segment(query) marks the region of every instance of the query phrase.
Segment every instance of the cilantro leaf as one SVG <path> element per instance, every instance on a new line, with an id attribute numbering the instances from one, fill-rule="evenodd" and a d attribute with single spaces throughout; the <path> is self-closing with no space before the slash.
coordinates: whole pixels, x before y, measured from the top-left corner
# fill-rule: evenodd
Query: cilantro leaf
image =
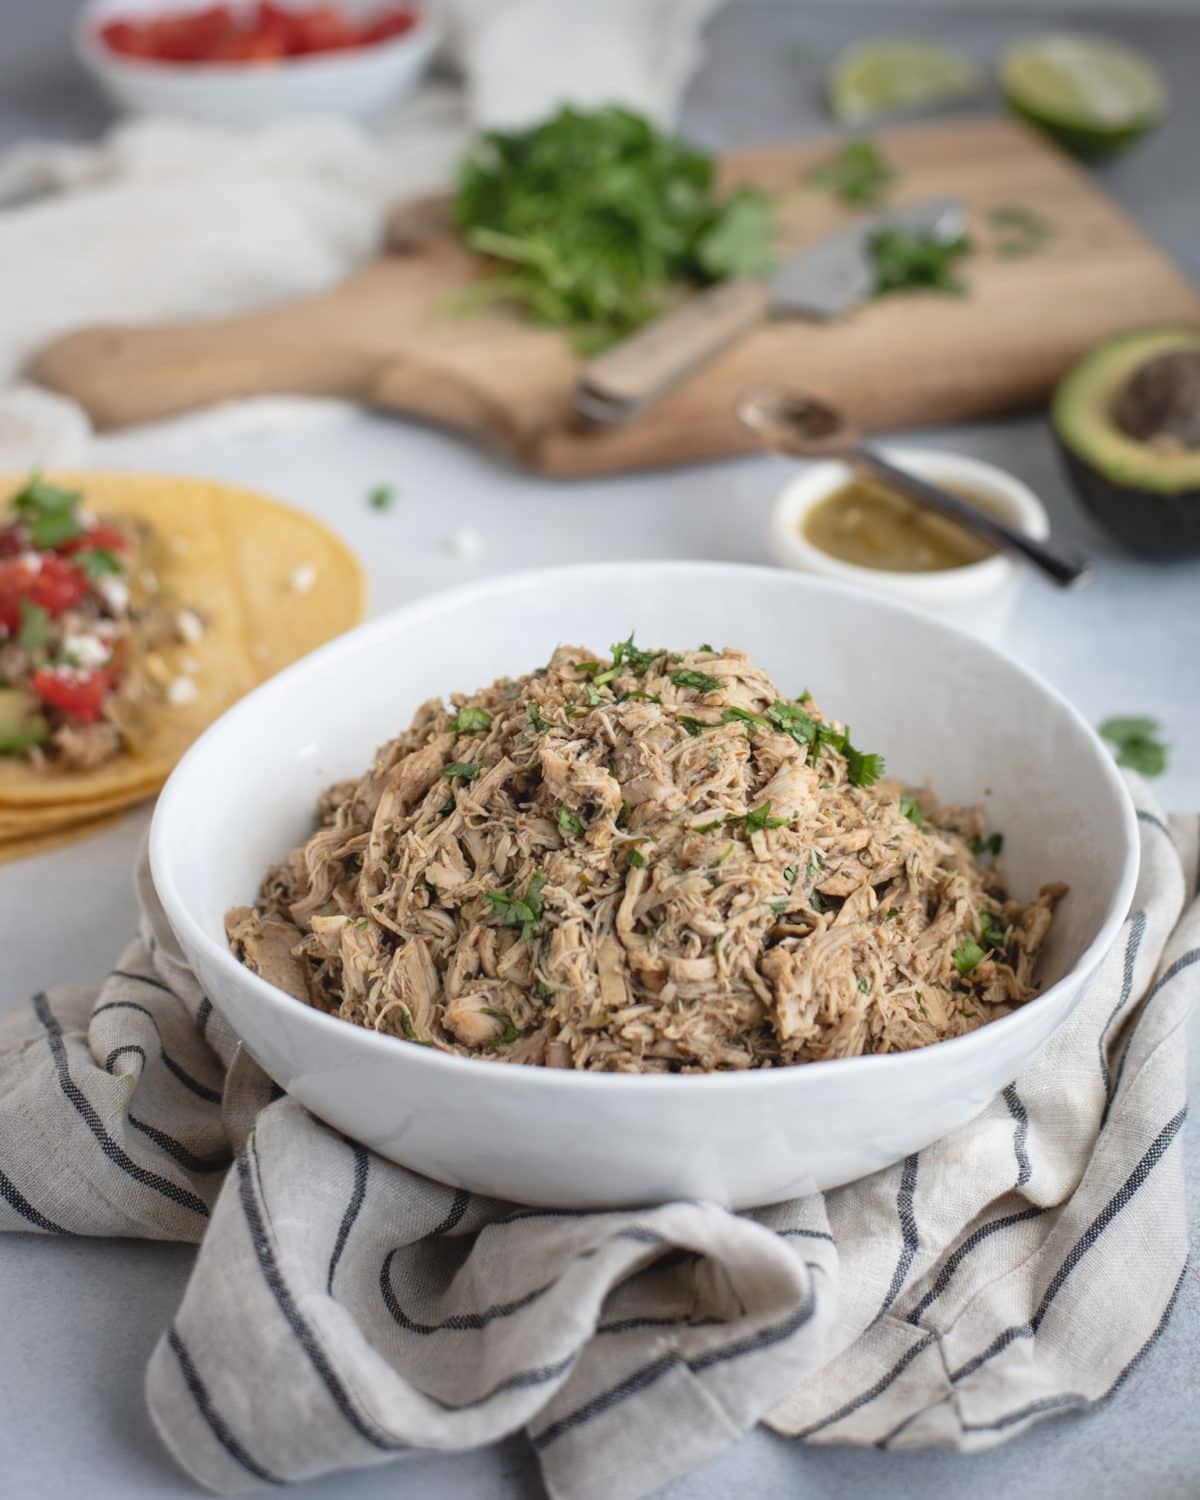
<path id="1" fill-rule="evenodd" d="M 724 710 L 721 716 L 722 722 L 735 722 L 739 721 L 764 730 L 768 730 L 772 727 L 768 720 L 758 715 L 738 707 L 729 707 Z"/>
<path id="2" fill-rule="evenodd" d="M 1004 952 L 1007 948 L 1007 929 L 994 916 L 990 911 L 982 910 L 979 914 L 980 934 L 982 942 L 987 949 L 994 952 Z"/>
<path id="3" fill-rule="evenodd" d="M 573 812 L 564 805 L 560 805 L 557 816 L 558 827 L 564 835 L 573 836 L 583 835 L 584 830 L 584 824 Z"/>
<path id="4" fill-rule="evenodd" d="M 611 647 L 613 667 L 626 667 L 636 675 L 642 678 L 652 664 L 667 653 L 663 649 L 644 651 L 634 646 L 634 632 L 625 641 L 615 644 Z"/>
<path id="5" fill-rule="evenodd" d="M 543 733 L 551 727 L 551 722 L 543 716 L 538 706 L 533 700 L 528 700 L 527 705 L 527 724 L 529 732 L 537 734 Z"/>
<path id="6" fill-rule="evenodd" d="M 368 505 L 375 511 L 384 512 L 390 509 L 396 498 L 396 490 L 391 484 L 382 484 L 372 488 L 369 492 L 367 498 Z"/>
<path id="7" fill-rule="evenodd" d="M 970 974 L 985 957 L 984 950 L 975 941 L 967 941 L 957 947 L 953 952 L 952 956 L 955 969 L 959 975 Z"/>
<path id="8" fill-rule="evenodd" d="M 674 685 L 690 689 L 701 694 L 707 694 L 720 690 L 721 685 L 718 681 L 707 674 L 691 669 L 676 669 L 670 673 L 670 680 Z"/>
<path id="9" fill-rule="evenodd" d="M 511 891 L 505 892 L 490 891 L 485 893 L 485 899 L 491 904 L 493 912 L 504 925 L 520 926 L 522 940 L 528 939 L 543 913 L 543 901 L 541 893 L 546 883 L 546 876 L 538 871 L 531 879 L 523 896 L 517 897 Z"/>
<path id="10" fill-rule="evenodd" d="M 748 185 L 723 192 L 717 185 L 713 160 L 619 105 L 586 111 L 567 107 L 528 130 L 488 132 L 475 143 L 461 166 L 453 207 L 454 219 L 468 246 L 493 260 L 496 270 L 479 288 L 484 301 L 500 297 L 517 304 L 532 321 L 566 328 L 578 348 L 596 349 L 642 325 L 665 308 L 675 285 L 763 272 L 769 264 L 773 229 L 771 204 L 766 196 Z M 473 294 L 465 305 L 479 305 Z"/>
<path id="11" fill-rule="evenodd" d="M 883 296 L 891 293 L 925 289 L 958 296 L 966 294 L 966 285 L 955 274 L 955 264 L 973 250 L 970 241 L 963 236 L 947 241 L 928 233 L 913 232 L 892 226 L 880 230 L 870 239 L 868 247 L 876 272 L 875 296 Z"/>
<path id="12" fill-rule="evenodd" d="M 908 794 L 903 794 L 900 798 L 899 805 L 901 813 L 911 822 L 918 827 L 924 826 L 926 822 L 926 817 L 920 805 L 914 797 Z"/>
<path id="13" fill-rule="evenodd" d="M 38 549 L 51 548 L 84 533 L 86 528 L 78 515 L 78 507 L 83 495 L 48 483 L 35 473 L 29 476 L 24 485 L 12 499 L 12 505 L 19 519 L 29 532 L 32 545 Z"/>
<path id="14" fill-rule="evenodd" d="M 771 801 L 766 801 L 740 819 L 747 836 L 761 830 L 778 828 L 787 825 L 790 819 L 771 816 Z"/>
<path id="15" fill-rule="evenodd" d="M 82 569 L 91 582 L 96 583 L 105 577 L 122 575 L 125 571 L 125 562 L 115 550 L 108 548 L 89 548 L 76 551 L 71 560 Z"/>
<path id="16" fill-rule="evenodd" d="M 975 835 L 969 841 L 970 852 L 979 858 L 986 855 L 997 856 L 1002 852 L 1004 840 L 1003 834 L 999 832 L 993 832 L 987 836 Z"/>
<path id="17" fill-rule="evenodd" d="M 1167 767 L 1167 746 L 1158 738 L 1162 728 L 1157 720 L 1146 716 L 1116 716 L 1106 719 L 1099 727 L 1099 734 L 1114 745 L 1117 763 L 1148 777 L 1160 775 Z"/>
<path id="18" fill-rule="evenodd" d="M 477 761 L 467 762 L 453 761 L 444 766 L 439 775 L 443 778 L 455 778 L 470 781 L 477 779 L 481 770 L 481 763 Z"/>
<path id="19" fill-rule="evenodd" d="M 19 646 L 29 650 L 36 650 L 45 646 L 48 640 L 50 616 L 48 610 L 27 599 L 22 599 L 19 603 L 20 617 Z"/>
<path id="20" fill-rule="evenodd" d="M 628 864 L 634 868 L 643 869 L 647 868 L 647 862 L 644 856 L 636 849 L 630 849 L 628 853 Z"/>
<path id="21" fill-rule="evenodd" d="M 842 203 L 856 207 L 873 207 L 880 202 L 896 175 L 879 148 L 873 141 L 863 138 L 847 142 L 832 155 L 809 170 L 805 179 L 811 185 L 826 189 Z"/>
<path id="22" fill-rule="evenodd" d="M 450 732 L 461 734 L 487 731 L 492 727 L 493 719 L 489 712 L 477 707 L 465 707 L 460 709 L 456 717 L 448 726 Z"/>

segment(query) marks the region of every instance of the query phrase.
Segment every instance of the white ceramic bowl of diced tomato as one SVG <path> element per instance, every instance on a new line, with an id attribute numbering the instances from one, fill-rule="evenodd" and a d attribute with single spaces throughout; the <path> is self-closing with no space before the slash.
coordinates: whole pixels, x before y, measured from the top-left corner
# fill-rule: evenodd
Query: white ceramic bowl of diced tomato
<path id="1" fill-rule="evenodd" d="M 414 86 L 429 65 L 441 35 L 438 0 L 228 0 L 223 4 L 208 4 L 203 0 L 90 0 L 77 19 L 73 38 L 78 57 L 116 106 L 129 111 L 229 124 L 265 123 L 307 115 L 370 117 L 387 108 Z"/>

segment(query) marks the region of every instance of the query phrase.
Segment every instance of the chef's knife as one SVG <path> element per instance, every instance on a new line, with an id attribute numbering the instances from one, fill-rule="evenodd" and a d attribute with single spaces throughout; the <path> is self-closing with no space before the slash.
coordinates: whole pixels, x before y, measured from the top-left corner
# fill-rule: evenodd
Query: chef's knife
<path id="1" fill-rule="evenodd" d="M 892 227 L 950 242 L 964 231 L 966 215 L 961 199 L 944 195 L 880 214 L 814 244 L 788 259 L 765 280 L 746 278 L 727 281 L 697 295 L 584 365 L 575 397 L 576 410 L 591 420 L 611 424 L 629 419 L 658 399 L 686 376 L 771 313 L 826 321 L 848 312 L 870 297 L 877 280 L 869 243 L 881 230 Z"/>

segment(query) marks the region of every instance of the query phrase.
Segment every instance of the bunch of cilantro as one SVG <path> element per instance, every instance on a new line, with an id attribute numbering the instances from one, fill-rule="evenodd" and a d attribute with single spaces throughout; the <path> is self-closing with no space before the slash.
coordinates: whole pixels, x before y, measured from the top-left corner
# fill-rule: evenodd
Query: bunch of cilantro
<path id="1" fill-rule="evenodd" d="M 567 107 L 535 128 L 517 133 L 490 132 L 481 137 L 462 164 L 454 204 L 455 220 L 468 245 L 498 264 L 479 289 L 479 300 L 511 300 L 537 322 L 565 328 L 580 349 L 595 350 L 639 327 L 666 309 L 680 283 L 709 283 L 740 275 L 761 275 L 771 267 L 774 216 L 768 198 L 749 185 L 718 193 L 712 158 L 659 131 L 637 114 L 612 105 L 589 113 Z"/>

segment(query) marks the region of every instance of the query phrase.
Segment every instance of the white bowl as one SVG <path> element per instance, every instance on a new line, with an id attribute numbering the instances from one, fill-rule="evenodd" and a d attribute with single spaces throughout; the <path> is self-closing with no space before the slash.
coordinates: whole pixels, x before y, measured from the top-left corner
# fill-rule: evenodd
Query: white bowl
<path id="1" fill-rule="evenodd" d="M 1021 565 L 1001 552 L 964 567 L 930 572 L 899 572 L 862 567 L 837 559 L 810 543 L 803 533 L 805 519 L 813 507 L 845 484 L 852 476 L 848 464 L 836 460 L 813 463 L 788 483 L 776 503 L 770 521 L 770 546 L 775 559 L 783 565 L 840 582 L 932 612 L 988 641 L 1000 639 L 1019 589 Z M 1047 539 L 1051 528 L 1045 509 L 1029 487 L 1009 473 L 987 462 L 936 449 L 900 447 L 880 449 L 882 455 L 918 476 L 951 488 L 960 485 L 984 498 L 998 515 L 1038 540 Z"/>
<path id="2" fill-rule="evenodd" d="M 640 562 L 583 566 L 498 578 L 418 601 L 338 639 L 260 687 L 213 725 L 184 757 L 160 798 L 150 835 L 153 876 L 172 926 L 213 1003 L 275 1080 L 317 1115 L 393 1160 L 456 1186 L 534 1205 L 593 1208 L 654 1202 L 682 1194 L 747 1207 L 846 1182 L 900 1159 L 975 1115 L 1008 1083 L 1075 1006 L 1081 986 L 1117 935 L 1135 884 L 1138 844 L 1133 807 L 1111 757 L 1079 714 L 1051 688 L 1004 656 L 926 615 L 781 570 L 715 564 Z M 1046 948 L 1044 995 L 973 1034 L 904 1054 L 829 1061 L 766 1072 L 641 1077 L 531 1068 L 447 1055 L 353 1026 L 309 1008 L 250 973 L 227 950 L 222 924 L 227 907 L 251 901 L 267 868 L 311 832 L 317 795 L 332 781 L 362 773 L 375 747 L 404 727 L 422 700 L 529 670 L 565 641 L 605 649 L 634 628 L 645 643 L 692 646 L 706 639 L 744 648 L 791 693 L 809 687 L 822 707 L 852 723 L 857 743 L 886 753 L 892 771 L 919 781 L 928 776 L 946 799 L 984 802 L 989 826 L 1004 830 L 1007 869 L 1019 895 L 1055 878 L 1071 883 Z"/>
<path id="3" fill-rule="evenodd" d="M 98 37 L 98 26 L 115 17 L 139 17 L 201 8 L 203 0 L 90 0 L 78 16 L 72 33 L 76 54 L 115 105 L 130 111 L 227 124 L 262 124 L 308 115 L 344 115 L 370 118 L 410 90 L 427 68 L 441 36 L 439 0 L 415 0 L 417 23 L 401 36 L 360 49 L 292 58 L 265 65 L 242 63 L 195 65 L 126 58 L 110 50 Z M 383 0 L 339 0 L 349 14 L 378 10 Z"/>

